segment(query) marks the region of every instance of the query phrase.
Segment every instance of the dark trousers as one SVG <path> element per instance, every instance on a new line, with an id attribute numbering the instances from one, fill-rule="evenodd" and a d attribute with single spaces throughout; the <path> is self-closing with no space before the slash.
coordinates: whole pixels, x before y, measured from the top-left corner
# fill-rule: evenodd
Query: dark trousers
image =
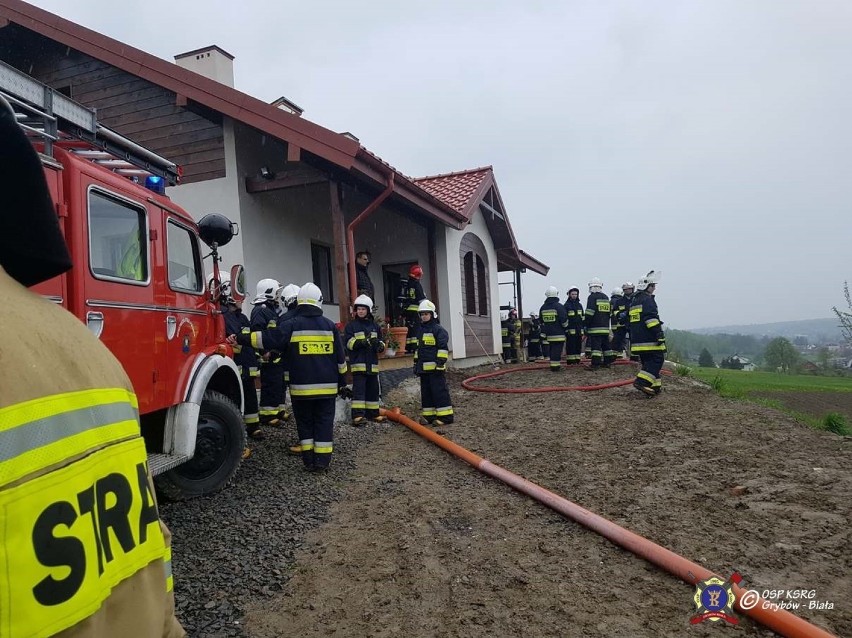
<path id="1" fill-rule="evenodd" d="M 665 353 L 661 351 L 638 352 L 641 363 L 641 368 L 633 384 L 640 389 L 651 389 L 658 394 L 661 389 L 661 381 L 660 374 L 665 358 Z"/>
<path id="2" fill-rule="evenodd" d="M 512 359 L 512 349 L 510 343 L 503 341 L 502 344 L 502 354 L 504 362 L 510 362 Z"/>
<path id="3" fill-rule="evenodd" d="M 352 373 L 353 383 L 352 391 L 351 412 L 353 418 L 361 416 L 369 419 L 373 419 L 379 415 L 379 386 L 378 375 L 374 374 Z"/>
<path id="4" fill-rule="evenodd" d="M 243 411 L 244 421 L 249 430 L 256 428 L 259 422 L 259 415 L 258 411 L 259 407 L 257 393 L 255 385 L 255 378 L 244 372 L 241 376 L 244 398 L 244 409 Z"/>
<path id="5" fill-rule="evenodd" d="M 587 347 L 591 352 L 591 367 L 594 368 L 600 367 L 604 361 L 604 351 L 608 350 L 609 340 L 608 334 L 589 334 L 587 337 Z"/>
<path id="6" fill-rule="evenodd" d="M 528 340 L 528 359 L 532 360 L 540 358 L 542 355 L 541 345 L 540 340 Z"/>
<path id="7" fill-rule="evenodd" d="M 549 352 L 550 366 L 551 370 L 560 369 L 561 367 L 561 360 L 563 348 L 565 341 L 564 340 L 554 340 L 552 337 L 548 339 L 549 345 Z"/>
<path id="8" fill-rule="evenodd" d="M 261 418 L 268 418 L 276 416 L 279 411 L 284 399 L 284 368 L 279 364 L 266 363 L 261 366 L 260 375 L 261 382 L 260 403 L 260 414 Z"/>
<path id="9" fill-rule="evenodd" d="M 325 397 L 314 399 L 294 399 L 292 404 L 302 451 L 301 453 L 304 464 L 309 467 L 318 467 L 325 468 L 329 466 L 333 451 L 333 431 L 335 411 L 335 397 Z"/>
<path id="10" fill-rule="evenodd" d="M 622 355 L 625 348 L 625 344 L 627 333 L 627 327 L 618 327 L 613 330 L 613 337 L 611 343 L 611 349 L 617 357 Z"/>
<path id="11" fill-rule="evenodd" d="M 422 415 L 429 423 L 433 422 L 436 418 L 445 423 L 453 423 L 454 417 L 449 390 L 444 372 L 436 371 L 420 375 Z"/>
<path id="12" fill-rule="evenodd" d="M 581 360 L 582 348 L 582 333 L 580 329 L 575 329 L 576 334 L 570 334 L 566 335 L 566 344 L 567 364 L 572 365 L 579 364 Z"/>

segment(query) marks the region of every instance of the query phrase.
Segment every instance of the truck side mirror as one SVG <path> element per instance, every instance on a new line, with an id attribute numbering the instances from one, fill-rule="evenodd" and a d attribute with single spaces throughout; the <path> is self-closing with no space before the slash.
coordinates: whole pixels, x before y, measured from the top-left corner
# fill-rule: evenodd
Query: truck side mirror
<path id="1" fill-rule="evenodd" d="M 206 215 L 198 222 L 199 234 L 203 242 L 212 248 L 215 243 L 216 246 L 221 247 L 229 243 L 233 237 L 239 233 L 239 229 L 237 224 L 232 222 L 222 215 L 214 213 Z"/>
<path id="2" fill-rule="evenodd" d="M 230 272 L 231 292 L 233 297 L 237 303 L 242 303 L 246 296 L 245 270 L 243 265 L 237 264 L 232 267 Z"/>

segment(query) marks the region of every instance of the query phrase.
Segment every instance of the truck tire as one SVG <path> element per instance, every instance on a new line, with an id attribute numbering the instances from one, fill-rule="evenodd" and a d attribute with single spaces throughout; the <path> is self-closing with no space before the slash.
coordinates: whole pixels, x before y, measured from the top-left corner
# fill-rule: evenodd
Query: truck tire
<path id="1" fill-rule="evenodd" d="M 238 469 L 246 443 L 246 432 L 242 416 L 237 406 L 227 396 L 209 389 L 204 395 L 200 408 L 195 454 L 192 459 L 157 477 L 155 482 L 159 491 L 167 500 L 183 500 L 219 491 L 230 481 Z"/>

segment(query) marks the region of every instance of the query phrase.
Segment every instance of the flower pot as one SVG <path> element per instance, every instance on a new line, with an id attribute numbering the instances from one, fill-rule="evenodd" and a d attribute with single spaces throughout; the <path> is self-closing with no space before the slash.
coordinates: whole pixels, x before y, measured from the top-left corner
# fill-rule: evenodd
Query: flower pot
<path id="1" fill-rule="evenodd" d="M 406 352 L 406 338 L 408 333 L 408 329 L 405 325 L 401 327 L 390 327 L 389 332 L 394 336 L 396 341 L 400 345 L 398 350 L 401 354 Z"/>
<path id="2" fill-rule="evenodd" d="M 390 358 L 395 357 L 396 355 L 396 350 L 392 348 L 386 348 L 384 352 L 385 357 Z"/>

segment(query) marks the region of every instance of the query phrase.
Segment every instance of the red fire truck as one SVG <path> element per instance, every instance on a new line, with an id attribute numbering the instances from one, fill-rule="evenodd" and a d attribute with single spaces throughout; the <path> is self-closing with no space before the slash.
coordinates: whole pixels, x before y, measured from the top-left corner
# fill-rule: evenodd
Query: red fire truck
<path id="1" fill-rule="evenodd" d="M 203 262 L 211 256 L 214 282 L 220 281 L 217 248 L 230 240 L 239 230 L 221 215 L 208 215 L 196 224 L 191 216 L 164 196 L 166 184 L 176 185 L 180 176 L 178 166 L 100 125 L 92 111 L 0 61 L 0 89 L 42 157 L 45 174 L 74 264 L 70 271 L 32 289 L 76 315 L 120 359 L 137 393 L 142 430 L 149 452 L 149 467 L 163 493 L 170 498 L 185 498 L 215 491 L 224 486 L 237 470 L 246 441 L 242 415 L 243 396 L 240 376 L 226 342 L 223 317 L 206 279 Z M 245 295 L 242 266 L 235 266 L 230 276 L 235 296 Z"/>

